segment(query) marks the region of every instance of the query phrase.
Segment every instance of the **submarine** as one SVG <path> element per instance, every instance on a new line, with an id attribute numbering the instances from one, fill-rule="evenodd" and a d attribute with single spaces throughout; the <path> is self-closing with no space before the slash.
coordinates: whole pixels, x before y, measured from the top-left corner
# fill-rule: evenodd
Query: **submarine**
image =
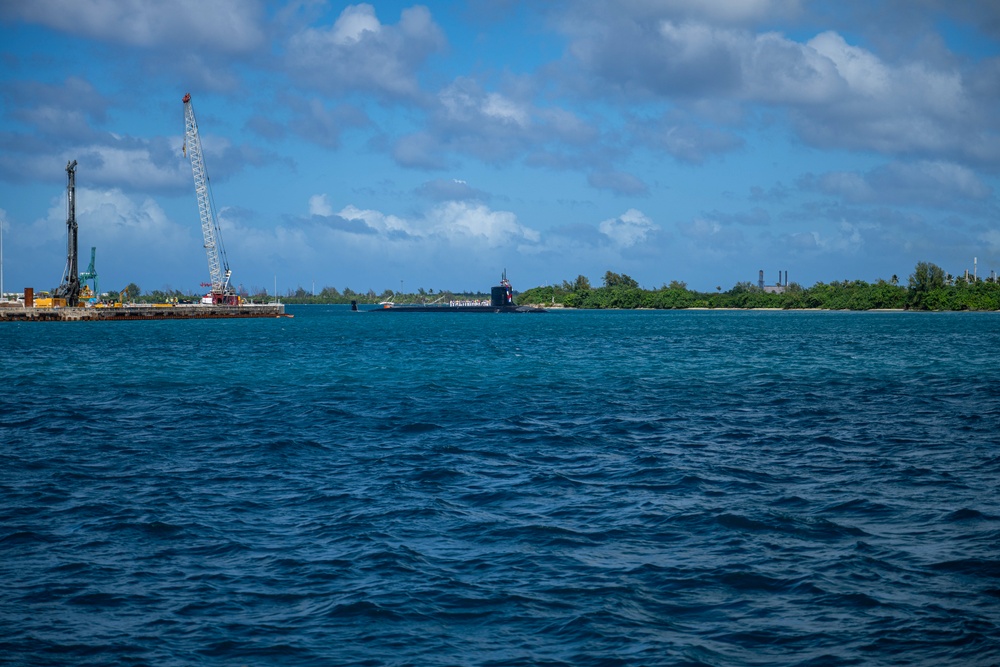
<path id="1" fill-rule="evenodd" d="M 383 302 L 374 308 L 367 309 L 363 312 L 383 312 L 456 313 L 541 313 L 548 312 L 543 308 L 531 306 L 518 306 L 514 304 L 512 287 L 504 271 L 499 285 L 492 287 L 490 300 L 454 301 L 444 304 L 396 304 L 390 301 Z M 360 310 L 355 299 L 351 303 L 352 312 Z"/>

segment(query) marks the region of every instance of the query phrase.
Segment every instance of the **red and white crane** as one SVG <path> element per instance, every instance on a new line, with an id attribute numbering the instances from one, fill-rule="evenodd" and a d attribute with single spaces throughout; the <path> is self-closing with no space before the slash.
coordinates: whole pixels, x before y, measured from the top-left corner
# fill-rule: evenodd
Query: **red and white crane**
<path id="1" fill-rule="evenodd" d="M 219 305 L 239 305 L 239 297 L 230 284 L 231 271 L 226 257 L 211 189 L 204 162 L 199 134 L 190 94 L 186 94 L 183 99 L 185 116 L 185 152 L 191 162 L 204 240 L 204 245 L 207 255 L 211 282 L 202 284 L 211 287 L 211 292 L 203 298 L 203 302 Z"/>

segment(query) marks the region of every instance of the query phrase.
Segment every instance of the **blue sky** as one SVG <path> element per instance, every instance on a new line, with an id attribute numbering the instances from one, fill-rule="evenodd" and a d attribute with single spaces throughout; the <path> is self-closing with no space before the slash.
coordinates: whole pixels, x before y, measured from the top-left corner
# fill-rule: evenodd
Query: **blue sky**
<path id="1" fill-rule="evenodd" d="M 517 289 L 588 277 L 597 285 L 607 270 L 630 275 L 649 289 L 677 280 L 703 292 L 757 279 L 759 269 L 772 284 L 781 270 L 799 284 L 909 276 L 918 260 L 934 262 L 950 273 L 1000 271 L 1000 113 L 1000 3 L 984 0 L 896 0 L 841 2 L 797 0 L 472 0 L 428 3 L 219 0 L 145 1 L 37 0 L 0 3 L 0 223 L 3 227 L 5 288 L 50 289 L 59 283 L 65 263 L 66 163 L 75 158 L 81 271 L 95 245 L 102 289 L 197 289 L 208 277 L 191 169 L 183 154 L 183 94 L 192 94 L 233 281 L 249 289 L 385 289 L 486 290 L 505 268 Z"/>

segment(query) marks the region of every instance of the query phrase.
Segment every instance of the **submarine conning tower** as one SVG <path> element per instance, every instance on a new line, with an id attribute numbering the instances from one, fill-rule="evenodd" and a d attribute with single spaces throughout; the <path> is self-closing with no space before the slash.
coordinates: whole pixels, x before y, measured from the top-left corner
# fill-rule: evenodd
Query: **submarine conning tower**
<path id="1" fill-rule="evenodd" d="M 495 307 L 512 306 L 513 302 L 512 288 L 506 276 L 506 271 L 504 270 L 501 280 L 500 285 L 492 287 L 491 292 L 491 306 Z"/>

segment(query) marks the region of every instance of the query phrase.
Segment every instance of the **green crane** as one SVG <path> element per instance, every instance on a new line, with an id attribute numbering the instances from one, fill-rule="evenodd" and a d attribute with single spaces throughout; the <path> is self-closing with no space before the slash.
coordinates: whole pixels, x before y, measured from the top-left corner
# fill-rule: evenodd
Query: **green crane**
<path id="1" fill-rule="evenodd" d="M 98 275 L 95 268 L 96 247 L 92 247 L 89 267 L 86 271 L 79 274 L 79 281 L 81 284 L 88 280 L 93 280 L 92 292 L 94 298 L 99 296 L 98 287 Z"/>

